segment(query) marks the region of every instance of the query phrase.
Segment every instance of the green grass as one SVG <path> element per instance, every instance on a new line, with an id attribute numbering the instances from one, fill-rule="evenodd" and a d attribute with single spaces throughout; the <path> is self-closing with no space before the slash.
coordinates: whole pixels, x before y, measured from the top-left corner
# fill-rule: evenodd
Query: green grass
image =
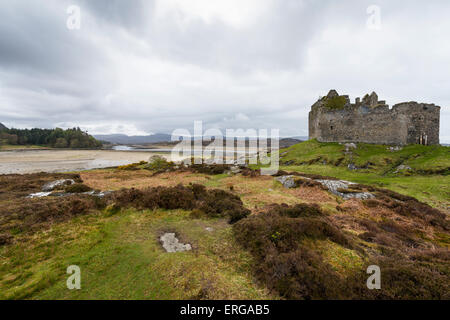
<path id="1" fill-rule="evenodd" d="M 252 257 L 235 245 L 231 232 L 231 227 L 222 220 L 211 220 L 191 219 L 188 212 L 178 210 L 174 211 L 142 211 L 128 210 L 114 215 L 102 213 L 83 216 L 34 235 L 32 239 L 26 242 L 0 248 L 2 260 L 0 267 L 0 299 L 184 299 L 188 298 L 233 299 L 266 299 L 271 298 L 265 289 L 258 287 L 253 280 L 251 271 Z M 173 231 L 180 235 L 180 241 L 192 243 L 194 251 L 179 253 L 166 253 L 159 244 L 158 237 L 163 231 Z M 67 275 L 66 270 L 69 265 L 78 265 L 81 270 L 81 290 L 69 290 L 66 286 Z M 204 227 L 212 227 L 214 231 L 206 231 Z"/>
<path id="2" fill-rule="evenodd" d="M 38 149 L 50 149 L 50 147 L 43 146 L 37 145 L 1 145 L 0 143 L 0 150 L 3 151 L 14 150 L 29 149 L 33 149 L 31 150 Z"/>
<path id="3" fill-rule="evenodd" d="M 356 171 L 351 171 L 343 167 L 337 167 L 326 165 L 305 165 L 301 166 L 284 166 L 280 167 L 281 170 L 317 174 L 334 177 L 362 184 L 372 185 L 392 190 L 399 193 L 411 196 L 434 207 L 445 208 L 449 205 L 450 193 L 450 176 L 432 175 L 423 175 L 408 176 L 391 174 L 382 176 L 375 173 L 363 173 Z"/>
<path id="4" fill-rule="evenodd" d="M 368 166 L 370 170 L 368 172 L 384 173 L 395 170 L 395 168 L 401 164 L 411 167 L 414 172 L 419 170 L 434 171 L 450 169 L 450 148 L 441 146 L 408 145 L 397 151 L 390 151 L 389 146 L 383 145 L 376 145 L 361 143 L 357 144 L 357 149 L 351 149 L 351 153 L 345 153 L 345 146 L 338 143 L 325 143 L 314 140 L 310 140 L 292 146 L 286 149 L 280 151 L 282 163 L 291 162 L 295 164 L 311 164 L 318 163 L 335 164 L 340 159 L 339 165 L 345 166 L 352 163 L 359 167 Z"/>
<path id="5" fill-rule="evenodd" d="M 319 159 L 320 158 L 328 162 L 335 161 L 342 157 L 343 157 L 344 146 L 337 143 L 322 143 L 315 140 L 310 140 L 292 146 L 286 149 L 280 150 L 281 160 L 285 162 L 288 161 L 295 161 L 296 163 L 303 162 L 307 162 Z M 282 154 L 286 152 L 285 156 Z"/>
<path id="6" fill-rule="evenodd" d="M 330 176 L 359 183 L 380 186 L 407 195 L 412 196 L 435 207 L 447 209 L 449 205 L 450 193 L 450 148 L 441 146 L 408 145 L 397 151 L 390 151 L 389 146 L 358 143 L 356 149 L 351 149 L 352 153 L 345 153 L 345 146 L 338 143 L 323 143 L 316 140 L 310 140 L 292 146 L 288 148 L 280 150 L 280 169 L 287 171 L 293 171 Z M 346 167 L 350 162 L 358 166 L 366 169 L 350 170 Z M 411 167 L 411 170 L 395 172 L 400 164 Z"/>
<path id="7" fill-rule="evenodd" d="M 213 175 L 208 177 L 209 179 L 207 183 L 205 183 L 205 186 L 208 187 L 218 188 L 219 187 L 223 187 L 223 185 L 222 180 L 231 176 L 225 173 L 223 174 Z M 199 176 L 201 176 L 200 174 Z"/>

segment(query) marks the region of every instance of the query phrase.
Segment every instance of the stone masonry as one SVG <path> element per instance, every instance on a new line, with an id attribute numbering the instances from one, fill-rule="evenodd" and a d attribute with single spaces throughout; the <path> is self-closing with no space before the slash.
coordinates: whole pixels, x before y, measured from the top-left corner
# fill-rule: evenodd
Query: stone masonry
<path id="1" fill-rule="evenodd" d="M 317 138 L 320 142 L 360 142 L 377 144 L 398 145 L 416 144 L 435 145 L 439 143 L 440 107 L 433 104 L 429 104 L 413 102 L 407 102 L 396 104 L 390 109 L 385 101 L 379 101 L 375 92 L 362 98 L 356 98 L 355 103 L 351 103 L 348 95 L 340 96 L 335 90 L 331 90 L 328 95 L 318 100 L 311 108 L 309 115 L 309 139 Z"/>

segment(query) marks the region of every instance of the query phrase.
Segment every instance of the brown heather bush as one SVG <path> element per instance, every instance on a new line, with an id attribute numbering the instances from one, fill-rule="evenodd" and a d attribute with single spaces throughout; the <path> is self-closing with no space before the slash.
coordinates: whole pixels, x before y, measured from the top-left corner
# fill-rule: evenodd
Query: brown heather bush
<path id="1" fill-rule="evenodd" d="M 448 264 L 434 262 L 432 263 L 416 261 L 412 261 L 400 255 L 396 256 L 371 258 L 367 265 L 376 265 L 380 267 L 381 271 L 381 290 L 368 290 L 365 284 L 368 277 L 365 268 L 347 279 L 347 286 L 353 298 L 365 299 L 388 300 L 446 300 L 450 299 L 450 273 Z"/>
<path id="2" fill-rule="evenodd" d="M 418 239 L 414 230 L 390 220 L 385 219 L 379 222 L 359 218 L 355 221 L 367 231 L 359 235 L 360 239 L 378 244 L 377 249 L 363 245 L 349 234 L 345 234 L 334 226 L 327 216 L 317 206 L 303 205 L 294 206 L 280 205 L 271 205 L 266 212 L 243 219 L 233 226 L 233 232 L 237 241 L 255 257 L 254 275 L 270 289 L 278 293 L 282 298 L 291 299 L 449 299 L 450 269 L 450 254 L 447 248 L 429 249 L 422 239 Z M 356 250 L 364 262 L 363 266 L 346 275 L 338 274 L 309 243 L 316 240 L 328 240 L 347 248 Z M 366 286 L 368 275 L 365 271 L 369 265 L 379 265 L 382 271 L 382 290 L 369 290 Z"/>
<path id="3" fill-rule="evenodd" d="M 362 219 L 357 222 L 368 231 L 359 235 L 360 238 L 368 242 L 375 243 L 386 246 L 395 247 L 400 247 L 405 246 L 409 248 L 423 247 L 424 243 L 414 234 L 414 230 L 412 230 L 391 220 L 384 220 L 378 223 L 367 219 Z"/>
<path id="4" fill-rule="evenodd" d="M 361 185 L 352 186 L 352 188 L 358 187 L 357 188 L 374 193 L 376 197 L 376 199 L 363 200 L 363 204 L 368 208 L 385 207 L 400 215 L 407 217 L 415 217 L 420 219 L 428 225 L 435 227 L 438 227 L 446 231 L 450 230 L 449 223 L 446 214 L 412 197 L 400 194 L 390 190 L 377 188 L 376 187 Z"/>
<path id="5" fill-rule="evenodd" d="M 321 184 L 321 183 L 311 179 L 297 178 L 295 179 L 295 183 L 297 187 L 318 187 L 322 189 L 328 189 Z"/>
<path id="6" fill-rule="evenodd" d="M 365 206 L 369 208 L 375 208 L 383 205 L 382 204 L 380 201 L 379 201 L 375 199 L 367 199 L 362 201 Z"/>
<path id="7" fill-rule="evenodd" d="M 260 176 L 260 170 L 256 170 L 248 168 L 242 168 L 242 174 L 243 176 L 247 176 L 252 178 Z"/>
<path id="8" fill-rule="evenodd" d="M 344 298 L 343 290 L 344 283 L 340 277 L 334 272 L 330 265 L 324 262 L 320 255 L 303 247 L 298 247 L 295 249 L 285 253 L 280 253 L 273 249 L 269 249 L 263 263 L 257 268 L 260 280 L 269 285 L 269 287 L 279 293 L 283 299 L 335 299 Z"/>
<path id="9" fill-rule="evenodd" d="M 379 205 L 386 207 L 403 216 L 410 217 L 416 217 L 420 219 L 429 225 L 439 227 L 446 231 L 450 230 L 447 219 L 446 218 L 446 214 L 441 212 L 437 209 L 431 207 L 427 204 L 423 203 L 419 201 L 414 198 L 405 196 L 398 194 L 388 191 L 390 192 L 376 194 L 379 200 Z"/>
<path id="10" fill-rule="evenodd" d="M 268 212 L 254 215 L 242 220 L 233 226 L 233 232 L 238 242 L 252 253 L 256 260 L 254 267 L 256 276 L 270 288 L 280 294 L 285 299 L 313 299 L 344 298 L 341 293 L 344 282 L 328 263 L 324 262 L 320 255 L 303 243 L 303 240 L 329 240 L 346 247 L 351 247 L 351 243 L 341 231 L 334 227 L 317 206 L 299 205 L 292 207 L 284 205 L 272 205 Z"/>
<path id="11" fill-rule="evenodd" d="M 76 183 L 81 183 L 82 181 L 79 174 L 60 174 L 38 173 L 33 174 L 23 174 L 25 175 L 16 174 L 0 175 L 0 201 L 23 197 L 31 193 L 39 192 L 46 183 L 57 180 L 64 179 L 73 179 Z"/>
<path id="12" fill-rule="evenodd" d="M 10 235 L 5 233 L 6 234 L 0 234 L 0 246 L 6 245 L 11 243 L 13 239 L 14 238 Z"/>
<path id="13" fill-rule="evenodd" d="M 74 195 L 60 198 L 48 198 L 30 199 L 26 201 L 4 204 L 0 205 L 0 232 L 9 232 L 13 231 L 17 233 L 33 231 L 47 227 L 54 223 L 66 221 L 73 217 L 89 213 L 91 210 L 102 209 L 106 204 L 104 200 L 86 195 Z"/>
<path id="14" fill-rule="evenodd" d="M 125 189 L 114 193 L 112 200 L 118 205 L 124 207 L 134 207 L 140 209 L 154 209 L 158 208 L 169 209 L 174 209 L 195 210 L 195 215 L 198 216 L 202 213 L 207 216 L 212 217 L 227 217 L 230 223 L 234 223 L 250 214 L 250 211 L 244 207 L 242 202 L 239 197 L 229 192 L 221 190 L 208 190 L 202 185 L 195 184 L 187 187 L 182 185 L 174 187 L 164 187 L 160 186 L 143 190 L 129 189 Z"/>
<path id="15" fill-rule="evenodd" d="M 215 175 L 222 174 L 229 170 L 230 170 L 231 165 L 221 164 L 212 165 L 202 164 L 193 164 L 188 168 L 192 171 L 197 173 L 201 173 L 211 175 Z"/>
<path id="16" fill-rule="evenodd" d="M 65 187 L 64 191 L 67 193 L 82 193 L 92 191 L 92 188 L 84 184 L 80 183 L 74 183 L 76 184 L 69 185 Z"/>

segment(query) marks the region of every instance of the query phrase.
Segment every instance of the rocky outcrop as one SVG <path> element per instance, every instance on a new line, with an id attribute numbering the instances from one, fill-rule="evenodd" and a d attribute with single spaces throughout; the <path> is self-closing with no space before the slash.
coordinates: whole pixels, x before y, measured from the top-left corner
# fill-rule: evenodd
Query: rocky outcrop
<path id="1" fill-rule="evenodd" d="M 276 180 L 280 182 L 284 187 L 289 189 L 290 188 L 295 188 L 296 186 L 295 179 L 294 181 L 294 176 L 290 175 L 286 176 L 281 176 L 276 178 Z"/>
<path id="2" fill-rule="evenodd" d="M 347 200 L 350 199 L 369 199 L 374 198 L 374 195 L 368 192 L 353 192 L 348 188 L 354 183 L 346 181 L 340 180 L 315 180 L 326 187 L 330 192 Z"/>
<path id="3" fill-rule="evenodd" d="M 315 184 L 321 185 L 327 190 L 332 193 L 346 200 L 351 199 L 367 199 L 376 198 L 372 193 L 367 192 L 352 190 L 351 186 L 357 184 L 342 180 L 320 179 L 313 179 L 306 177 L 297 176 L 291 175 L 284 175 L 274 178 L 278 181 L 286 188 L 289 189 L 298 187 L 305 184 L 297 183 L 302 180 L 312 182 L 308 184 L 312 186 Z"/>
<path id="4" fill-rule="evenodd" d="M 60 179 L 62 180 L 58 180 L 50 182 L 46 184 L 42 187 L 42 191 L 47 192 L 52 191 L 56 189 L 64 187 L 75 183 L 75 181 L 71 179 Z"/>

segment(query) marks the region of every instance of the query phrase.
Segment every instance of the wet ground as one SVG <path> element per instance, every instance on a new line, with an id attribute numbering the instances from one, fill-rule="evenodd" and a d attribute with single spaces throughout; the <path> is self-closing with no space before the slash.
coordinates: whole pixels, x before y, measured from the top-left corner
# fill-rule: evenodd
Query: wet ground
<path id="1" fill-rule="evenodd" d="M 64 172 L 86 170 L 97 168 L 103 168 L 128 164 L 143 161 L 147 161 L 158 152 L 137 152 L 105 150 L 22 150 L 20 151 L 8 151 L 0 152 L 0 174 L 10 174 L 15 173 L 19 174 L 43 172 Z M 169 156 L 169 154 L 160 154 L 164 156 Z"/>

